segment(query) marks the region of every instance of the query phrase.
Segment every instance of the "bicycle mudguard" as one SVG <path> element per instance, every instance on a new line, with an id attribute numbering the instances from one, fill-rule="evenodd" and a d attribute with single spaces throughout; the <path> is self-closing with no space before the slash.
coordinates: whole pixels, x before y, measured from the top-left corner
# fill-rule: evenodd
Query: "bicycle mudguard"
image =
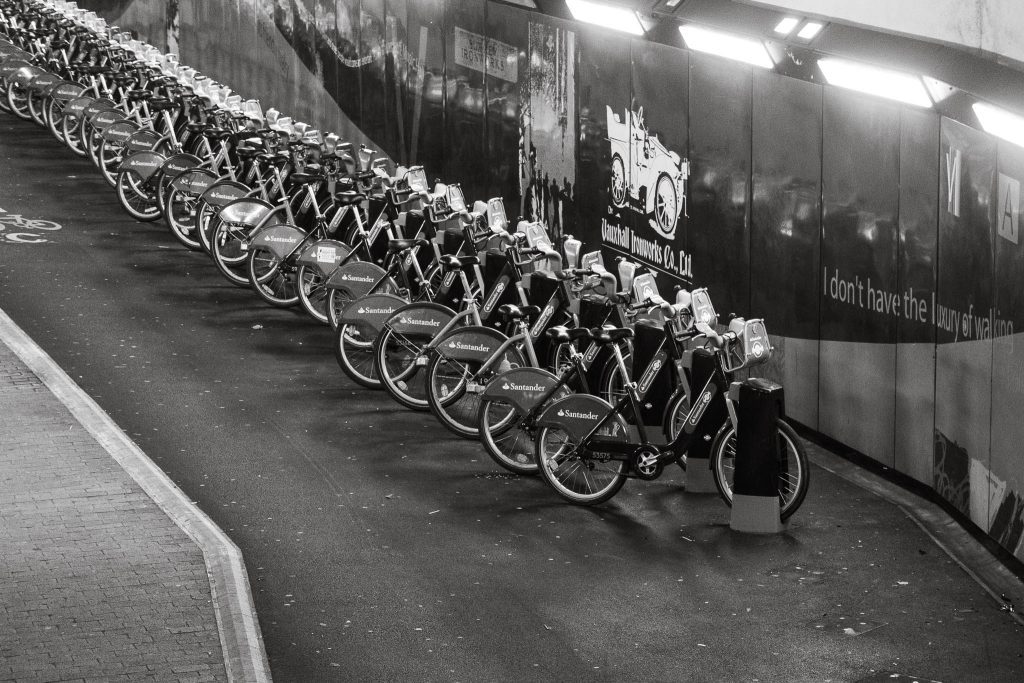
<path id="1" fill-rule="evenodd" d="M 545 369 L 525 367 L 512 369 L 497 376 L 487 384 L 482 394 L 483 398 L 505 401 L 511 404 L 519 414 L 525 414 L 535 407 L 544 395 L 557 385 L 559 380 L 557 376 Z M 570 394 L 569 390 L 563 386 L 554 394 L 553 399 L 558 400 Z"/>
<path id="2" fill-rule="evenodd" d="M 80 97 L 85 90 L 85 87 L 77 83 L 71 82 L 64 82 L 57 85 L 50 91 L 49 96 L 56 100 L 63 102 L 68 102 L 73 99 Z"/>
<path id="3" fill-rule="evenodd" d="M 217 215 L 221 221 L 236 225 L 246 225 L 253 229 L 274 211 L 274 206 L 264 200 L 256 198 L 242 198 L 230 202 L 221 208 Z M 209 190 L 204 196 L 210 194 Z"/>
<path id="4" fill-rule="evenodd" d="M 106 109 L 98 112 L 90 118 L 89 122 L 96 132 L 101 133 L 109 126 L 118 121 L 124 121 L 129 119 L 120 111 L 112 109 Z"/>
<path id="5" fill-rule="evenodd" d="M 147 129 L 136 131 L 125 143 L 126 149 L 132 152 L 145 152 L 152 151 L 153 149 L 161 139 L 159 135 L 152 131 Z"/>
<path id="6" fill-rule="evenodd" d="M 32 68 L 31 64 L 27 59 L 14 59 L 6 60 L 3 65 L 0 65 L 0 77 L 6 80 L 12 78 L 20 69 L 27 68 Z"/>
<path id="7" fill-rule="evenodd" d="M 258 247 L 264 248 L 271 252 L 275 257 L 282 259 L 288 256 L 305 236 L 305 232 L 297 227 L 285 224 L 274 224 L 261 228 L 248 237 L 247 244 L 250 251 Z M 222 210 L 220 217 L 222 221 L 231 222 L 223 216 L 224 212 L 230 210 L 230 206 Z"/>
<path id="8" fill-rule="evenodd" d="M 21 66 L 12 73 L 6 76 L 6 81 L 15 83 L 20 87 L 24 88 L 29 86 L 31 81 L 38 75 L 45 73 L 42 69 L 34 66 Z"/>
<path id="9" fill-rule="evenodd" d="M 102 140 L 121 145 L 125 145 L 126 140 L 139 130 L 139 125 L 133 121 L 126 120 L 122 121 L 117 121 L 106 127 L 102 134 Z"/>
<path id="10" fill-rule="evenodd" d="M 325 278 L 329 277 L 338 267 L 341 262 L 352 250 L 349 246 L 337 240 L 320 240 L 308 246 L 298 257 L 296 264 L 314 268 Z"/>
<path id="11" fill-rule="evenodd" d="M 391 317 L 396 310 L 406 305 L 406 300 L 391 294 L 373 294 L 351 302 L 344 308 L 339 317 L 339 324 L 359 324 L 371 328 L 374 334 L 379 334 L 386 320 Z"/>
<path id="12" fill-rule="evenodd" d="M 228 204 L 240 199 L 246 198 L 250 189 L 243 184 L 236 181 L 221 181 L 210 185 L 208 189 L 201 194 L 201 200 L 210 206 L 219 207 L 224 207 Z M 264 200 L 253 200 L 262 202 Z"/>
<path id="13" fill-rule="evenodd" d="M 452 331 L 439 340 L 435 348 L 443 357 L 451 360 L 483 362 L 489 359 L 507 338 L 504 334 L 491 328 L 475 325 Z"/>
<path id="14" fill-rule="evenodd" d="M 602 418 L 612 411 L 612 406 L 605 400 L 595 396 L 586 394 L 572 394 L 550 404 L 539 416 L 537 424 L 542 427 L 557 427 L 568 433 L 574 441 L 579 441 L 589 434 Z M 626 424 L 620 414 L 606 423 L 598 433 L 601 437 L 625 440 L 627 436 Z"/>
<path id="15" fill-rule="evenodd" d="M 172 178 L 185 171 L 199 166 L 202 162 L 200 158 L 194 155 L 186 153 L 178 153 L 167 157 L 161 166 L 160 171 L 165 178 Z"/>
<path id="16" fill-rule="evenodd" d="M 82 115 L 84 110 L 92 103 L 95 101 L 95 98 L 88 96 L 81 96 L 70 99 L 64 108 L 63 113 L 66 116 L 70 115 L 77 116 Z"/>
<path id="17" fill-rule="evenodd" d="M 372 286 L 386 275 L 386 271 L 380 266 L 371 262 L 359 261 L 351 261 L 332 272 L 326 284 L 327 288 L 347 291 L 354 298 L 359 298 L 369 293 Z"/>
<path id="18" fill-rule="evenodd" d="M 59 83 L 61 83 L 65 80 L 55 74 L 44 72 L 32 79 L 28 86 L 31 89 L 38 92 L 42 92 Z"/>
<path id="19" fill-rule="evenodd" d="M 132 172 L 139 176 L 142 180 L 147 180 L 153 177 L 157 173 L 165 158 L 162 154 L 147 151 L 133 153 L 127 156 L 121 161 L 116 170 L 119 172 Z"/>
<path id="20" fill-rule="evenodd" d="M 210 170 L 203 168 L 190 168 L 174 176 L 169 186 L 180 192 L 187 193 L 197 197 L 206 192 L 216 181 L 217 176 Z"/>
<path id="21" fill-rule="evenodd" d="M 431 338 L 447 325 L 455 316 L 455 311 L 441 304 L 426 302 L 408 304 L 398 309 L 386 323 L 395 333 L 410 336 L 425 336 Z"/>
<path id="22" fill-rule="evenodd" d="M 94 98 L 89 104 L 85 106 L 82 113 L 85 119 L 90 119 L 101 111 L 109 109 L 115 109 L 116 105 L 110 98 Z"/>

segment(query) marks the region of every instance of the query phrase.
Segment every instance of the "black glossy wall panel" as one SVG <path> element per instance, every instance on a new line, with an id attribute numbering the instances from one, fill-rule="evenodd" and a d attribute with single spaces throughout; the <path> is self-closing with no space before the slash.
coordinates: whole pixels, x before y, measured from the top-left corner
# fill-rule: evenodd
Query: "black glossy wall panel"
<path id="1" fill-rule="evenodd" d="M 409 164 L 425 165 L 435 178 L 443 171 L 445 157 L 445 45 L 448 38 L 445 34 L 445 11 L 447 3 L 443 0 L 418 0 L 407 3 L 407 58 L 409 66 L 406 79 L 405 128 Z"/>
<path id="2" fill-rule="evenodd" d="M 816 85 L 758 71 L 753 76 L 753 98 L 758 106 L 753 109 L 753 159 L 751 229 L 751 281 L 756 284 L 751 291 L 749 310 L 767 319 L 771 334 L 810 339 L 817 338 L 821 281 L 819 274 L 820 229 L 822 88 Z"/>
<path id="3" fill-rule="evenodd" d="M 487 182 L 486 197 L 502 196 L 510 213 L 518 216 L 522 193 L 520 182 L 521 160 L 526 158 L 521 149 L 521 128 L 523 121 L 525 103 L 529 100 L 528 91 L 530 62 L 528 56 L 530 26 L 528 13 L 499 4 L 488 3 L 486 13 L 487 51 L 489 58 L 485 78 L 486 124 L 486 164 L 485 175 Z"/>
<path id="4" fill-rule="evenodd" d="M 935 331 L 932 318 L 937 266 L 938 189 L 939 161 L 939 119 L 934 114 L 907 108 L 901 114 L 899 224 L 897 288 L 903 300 L 897 324 L 895 425 L 894 453 L 896 468 L 920 481 L 931 483 L 931 459 L 918 456 L 931 451 L 934 437 L 934 351 Z"/>
<path id="5" fill-rule="evenodd" d="M 868 100 L 838 89 L 825 91 L 823 121 L 824 139 L 822 184 L 824 209 L 823 217 L 821 337 L 825 340 L 891 343 L 895 341 L 896 318 L 894 314 L 896 283 L 897 217 L 899 193 L 899 109 L 889 104 Z"/>
<path id="6" fill-rule="evenodd" d="M 487 55 L 485 32 L 485 0 L 466 0 L 448 4 L 446 36 L 445 106 L 445 162 L 443 174 L 445 178 L 458 178 L 466 197 L 480 198 L 487 195 L 487 172 L 488 160 L 485 155 L 485 105 L 484 84 Z"/>
<path id="7" fill-rule="evenodd" d="M 938 493 L 984 528 L 988 527 L 988 483 L 983 474 L 988 468 L 990 448 L 992 368 L 992 341 L 978 321 L 987 319 L 992 300 L 993 264 L 993 183 L 996 169 L 995 144 L 987 135 L 945 118 L 941 125 L 938 253 L 939 265 L 935 315 L 937 342 L 936 355 L 936 392 L 934 486 Z"/>
<path id="8" fill-rule="evenodd" d="M 752 68 L 694 53 L 690 60 L 690 128 L 689 132 L 691 171 L 689 213 L 687 240 L 683 247 L 692 255 L 694 282 L 707 287 L 720 314 L 748 312 L 750 299 L 749 240 L 749 184 L 751 164 L 752 104 Z"/>
<path id="9" fill-rule="evenodd" d="M 356 53 L 360 63 L 360 93 L 359 102 L 361 128 L 378 149 L 382 149 L 387 152 L 387 132 L 389 124 L 395 117 L 388 109 L 386 96 L 388 87 L 386 55 L 386 37 L 385 0 L 361 0 L 360 5 L 359 47 Z"/>

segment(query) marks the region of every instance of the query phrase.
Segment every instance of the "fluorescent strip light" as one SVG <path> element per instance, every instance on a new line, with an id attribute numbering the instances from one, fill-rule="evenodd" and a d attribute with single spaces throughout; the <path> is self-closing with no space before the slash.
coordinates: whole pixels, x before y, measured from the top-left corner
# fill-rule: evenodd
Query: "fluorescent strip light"
<path id="1" fill-rule="evenodd" d="M 774 63 L 764 45 L 761 41 L 737 36 L 692 25 L 682 25 L 679 29 L 688 48 L 698 51 L 708 53 L 743 62 L 763 68 L 770 69 L 774 67 Z"/>
<path id="2" fill-rule="evenodd" d="M 925 108 L 931 108 L 932 102 L 920 77 L 915 75 L 842 59 L 827 58 L 819 60 L 818 65 L 829 84 Z"/>
<path id="3" fill-rule="evenodd" d="M 566 4 L 574 18 L 581 21 L 639 36 L 646 32 L 635 11 L 622 7 L 593 2 L 586 0 L 566 0 Z"/>
<path id="4" fill-rule="evenodd" d="M 823 23 L 815 22 L 807 22 L 800 30 L 797 35 L 798 38 L 809 41 L 816 37 L 824 27 Z"/>
<path id="5" fill-rule="evenodd" d="M 973 109 L 985 131 L 1024 148 L 1024 117 L 1018 115 L 990 104 L 978 102 L 973 105 Z"/>
<path id="6" fill-rule="evenodd" d="M 788 36 L 799 23 L 799 19 L 791 17 L 788 17 L 781 20 L 774 29 L 775 33 L 785 36 Z"/>

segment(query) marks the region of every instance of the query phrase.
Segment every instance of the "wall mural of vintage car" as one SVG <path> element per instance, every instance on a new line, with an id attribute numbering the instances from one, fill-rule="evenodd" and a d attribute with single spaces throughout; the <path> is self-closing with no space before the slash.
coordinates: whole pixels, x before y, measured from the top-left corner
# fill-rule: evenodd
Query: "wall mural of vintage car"
<path id="1" fill-rule="evenodd" d="M 607 126 L 611 160 L 611 202 L 616 209 L 630 208 L 644 215 L 661 236 L 670 240 L 674 238 L 680 214 L 686 213 L 686 184 L 689 174 L 689 161 L 664 146 L 655 134 L 649 132 L 644 122 L 643 107 L 625 113 L 626 122 L 607 105 Z"/>

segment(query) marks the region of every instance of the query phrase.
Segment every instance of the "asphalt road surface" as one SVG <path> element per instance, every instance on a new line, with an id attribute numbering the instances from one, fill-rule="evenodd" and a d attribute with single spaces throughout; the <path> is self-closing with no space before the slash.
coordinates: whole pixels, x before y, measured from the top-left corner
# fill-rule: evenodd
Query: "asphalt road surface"
<path id="1" fill-rule="evenodd" d="M 250 292 L 227 284 L 204 255 L 184 251 L 161 224 L 139 224 L 128 218 L 96 171 L 32 124 L 0 114 L 0 210 L 60 223 L 59 231 L 4 225 L 0 235 L 0 307 L 7 311 L 238 544 L 245 557 L 273 674 L 278 681 L 795 680 L 843 677 L 958 660 L 960 652 L 928 652 L 931 634 L 893 625 L 881 639 L 822 633 L 814 618 L 867 609 L 847 601 L 855 581 L 869 582 L 873 566 L 904 550 L 877 535 L 885 528 L 904 524 L 909 553 L 921 546 L 920 531 L 887 505 L 841 483 L 814 489 L 786 535 L 753 538 L 729 532 L 727 509 L 715 496 L 684 494 L 675 468 L 657 482 L 629 482 L 613 502 L 593 510 L 565 505 L 537 479 L 505 475 L 475 443 L 450 438 L 429 414 L 412 413 L 346 379 L 330 354 L 331 333 L 297 311 L 271 309 Z M 932 547 L 935 581 L 955 570 Z M 980 590 L 968 581 L 957 588 L 977 601 Z M 852 519 L 844 529 L 831 515 L 845 513 Z"/>

